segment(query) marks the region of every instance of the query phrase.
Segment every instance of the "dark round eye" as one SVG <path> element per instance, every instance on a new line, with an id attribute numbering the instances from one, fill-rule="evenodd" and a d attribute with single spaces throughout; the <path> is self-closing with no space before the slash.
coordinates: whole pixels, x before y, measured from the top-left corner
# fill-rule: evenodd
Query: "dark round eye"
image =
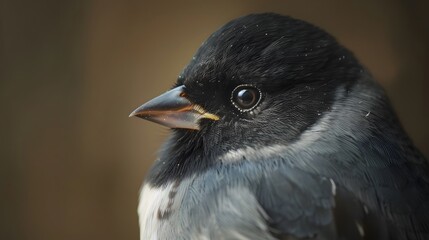
<path id="1" fill-rule="evenodd" d="M 241 111 L 249 111 L 256 107 L 259 102 L 261 98 L 261 92 L 256 88 L 252 86 L 246 85 L 242 85 L 237 87 L 233 90 L 231 99 L 233 104 Z"/>

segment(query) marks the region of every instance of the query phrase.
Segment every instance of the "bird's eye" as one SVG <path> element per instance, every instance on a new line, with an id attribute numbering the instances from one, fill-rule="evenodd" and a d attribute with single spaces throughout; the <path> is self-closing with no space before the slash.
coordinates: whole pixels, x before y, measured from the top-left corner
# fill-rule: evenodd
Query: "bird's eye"
<path id="1" fill-rule="evenodd" d="M 261 93 L 260 90 L 252 86 L 246 85 L 240 85 L 234 89 L 232 93 L 231 100 L 234 106 L 243 112 L 249 111 L 253 109 L 257 106 L 260 101 L 261 97 Z"/>

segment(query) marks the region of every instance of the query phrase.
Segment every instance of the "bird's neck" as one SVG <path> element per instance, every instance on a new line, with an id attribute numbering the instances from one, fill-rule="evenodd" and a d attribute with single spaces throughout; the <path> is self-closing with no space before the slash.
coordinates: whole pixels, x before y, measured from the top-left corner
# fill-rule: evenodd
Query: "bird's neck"
<path id="1" fill-rule="evenodd" d="M 204 172 L 204 170 L 210 167 L 213 163 L 210 153 L 205 150 L 204 138 L 202 137 L 203 133 L 192 131 L 191 133 L 187 130 L 175 130 L 175 131 L 170 138 L 165 144 L 160 154 L 159 159 L 155 162 L 146 179 L 148 183 L 155 186 L 159 186 L 167 184 L 170 182 L 180 180 L 195 174 Z"/>

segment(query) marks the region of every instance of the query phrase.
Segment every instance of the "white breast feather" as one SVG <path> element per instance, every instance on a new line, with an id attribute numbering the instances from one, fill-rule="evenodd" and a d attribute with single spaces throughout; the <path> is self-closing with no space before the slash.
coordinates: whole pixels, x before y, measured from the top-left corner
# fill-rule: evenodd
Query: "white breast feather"
<path id="1" fill-rule="evenodd" d="M 140 196 L 138 209 L 140 229 L 140 240 L 157 240 L 158 238 L 157 233 L 161 225 L 158 221 L 157 214 L 158 210 L 165 204 L 165 199 L 168 199 L 168 195 L 170 187 L 153 188 L 146 184 L 145 184 L 142 189 Z"/>

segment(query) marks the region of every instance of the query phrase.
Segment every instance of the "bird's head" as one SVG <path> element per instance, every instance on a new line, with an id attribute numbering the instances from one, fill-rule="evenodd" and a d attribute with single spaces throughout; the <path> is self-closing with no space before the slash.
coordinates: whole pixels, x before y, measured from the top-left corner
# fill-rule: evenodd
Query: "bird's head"
<path id="1" fill-rule="evenodd" d="M 186 146 L 197 145 L 207 151 L 225 151 L 237 149 L 244 145 L 249 146 L 273 144 L 289 144 L 299 137 L 305 130 L 317 122 L 331 107 L 339 87 L 346 88 L 356 80 L 361 68 L 353 56 L 336 42 L 334 38 L 322 30 L 308 23 L 288 17 L 275 14 L 253 14 L 231 21 L 210 36 L 197 52 L 189 64 L 180 75 L 173 89 L 157 97 L 138 108 L 131 114 L 175 129 L 175 141 L 187 141 Z"/>

